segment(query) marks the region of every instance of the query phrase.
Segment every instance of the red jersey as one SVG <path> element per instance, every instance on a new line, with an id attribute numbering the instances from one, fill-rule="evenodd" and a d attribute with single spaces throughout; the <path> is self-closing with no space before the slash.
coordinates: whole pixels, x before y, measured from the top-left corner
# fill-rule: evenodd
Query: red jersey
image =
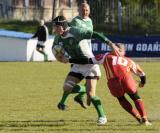
<path id="1" fill-rule="evenodd" d="M 99 55 L 94 58 L 92 58 L 93 63 L 96 64 L 103 64 L 104 67 L 106 72 L 107 79 L 118 78 L 122 78 L 127 75 L 129 74 L 130 76 L 130 72 L 132 72 L 138 76 L 144 76 L 145 74 L 138 64 L 135 63 L 135 62 L 128 58 L 123 56 L 119 56 L 111 52 L 109 53 L 107 53 L 103 55 Z"/>

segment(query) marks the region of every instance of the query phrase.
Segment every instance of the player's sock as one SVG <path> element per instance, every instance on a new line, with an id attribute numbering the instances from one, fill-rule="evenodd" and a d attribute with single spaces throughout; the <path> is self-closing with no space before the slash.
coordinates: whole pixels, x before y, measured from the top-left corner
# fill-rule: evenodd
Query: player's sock
<path id="1" fill-rule="evenodd" d="M 126 100 L 124 96 L 122 99 L 118 99 L 120 104 L 123 108 L 125 110 L 128 112 L 137 119 L 139 116 L 139 114 L 136 109 L 134 109 L 127 99 Z"/>
<path id="2" fill-rule="evenodd" d="M 71 93 L 79 93 L 76 97 L 80 98 L 81 100 L 83 98 L 86 92 L 86 87 L 83 85 L 75 85 L 73 88 Z"/>
<path id="3" fill-rule="evenodd" d="M 103 108 L 101 102 L 100 98 L 97 96 L 95 96 L 91 98 L 91 101 L 96 109 L 97 112 L 99 117 L 105 117 L 105 113 Z"/>
<path id="4" fill-rule="evenodd" d="M 142 99 L 136 99 L 138 100 L 134 100 L 135 105 L 137 109 L 138 110 L 140 115 L 141 115 L 142 118 L 147 118 L 147 114 L 144 107 L 144 103 L 143 103 Z"/>
<path id="5" fill-rule="evenodd" d="M 73 88 L 71 93 L 85 93 L 86 91 L 86 87 L 83 85 L 75 85 Z"/>
<path id="6" fill-rule="evenodd" d="M 67 98 L 70 93 L 69 93 L 65 91 L 63 92 L 65 93 L 63 93 L 61 101 L 58 103 L 62 104 L 65 104 Z"/>
<path id="7" fill-rule="evenodd" d="M 73 88 L 72 93 L 80 93 L 75 97 L 77 97 L 81 99 L 83 98 L 86 92 L 86 86 L 82 85 L 77 85 Z"/>

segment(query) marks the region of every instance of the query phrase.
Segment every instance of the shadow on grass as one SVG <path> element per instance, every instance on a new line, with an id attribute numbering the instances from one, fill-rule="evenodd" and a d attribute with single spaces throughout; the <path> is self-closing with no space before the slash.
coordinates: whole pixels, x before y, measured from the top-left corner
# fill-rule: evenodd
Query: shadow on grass
<path id="1" fill-rule="evenodd" d="M 0 121 L 0 127 L 42 127 L 40 126 L 44 127 L 43 126 L 47 127 L 56 126 L 63 126 L 65 125 L 65 121 L 63 120 L 54 120 L 50 121 L 40 120 L 29 120 L 25 121 Z"/>
<path id="2" fill-rule="evenodd" d="M 142 131 L 146 130 L 144 127 L 139 128 L 135 128 L 135 127 L 139 127 L 131 122 L 131 124 L 128 120 L 129 123 L 123 122 L 125 123 L 120 123 L 113 120 L 109 121 L 106 125 L 102 126 L 97 126 L 95 122 L 96 121 L 90 120 L 28 120 L 26 121 L 0 121 L 0 131 L 20 131 L 30 131 L 41 132 L 45 131 L 52 132 L 57 132 L 61 131 L 68 132 L 74 131 L 83 132 L 102 131 L 134 131 L 132 130 Z M 148 128 L 147 130 L 150 131 L 159 131 L 158 129 L 152 128 Z"/>

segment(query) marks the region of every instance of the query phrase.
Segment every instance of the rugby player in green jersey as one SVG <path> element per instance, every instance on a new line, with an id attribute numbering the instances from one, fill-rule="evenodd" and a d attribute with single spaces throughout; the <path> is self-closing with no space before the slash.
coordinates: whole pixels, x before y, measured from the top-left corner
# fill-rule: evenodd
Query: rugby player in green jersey
<path id="1" fill-rule="evenodd" d="M 88 4 L 86 3 L 82 3 L 79 7 L 78 12 L 79 10 L 79 15 L 72 19 L 73 20 L 69 23 L 71 27 L 76 27 L 86 29 L 93 31 L 93 26 L 92 21 L 89 17 L 90 12 L 90 8 Z M 81 105 L 81 107 L 85 108 L 86 109 L 87 107 L 83 101 L 84 96 L 86 93 L 86 87 L 83 85 L 79 85 L 77 84 L 76 88 L 80 90 L 80 91 L 76 92 L 78 93 L 78 95 L 74 97 L 74 100 Z M 58 104 L 58 108 L 62 110 L 65 110 L 65 105 L 67 98 L 69 95 L 69 93 L 64 92 L 62 96 L 62 98 Z M 94 81 L 96 86 L 97 83 L 96 82 L 101 75 L 100 70 L 97 65 L 95 70 L 95 72 L 96 70 L 99 75 L 95 75 L 97 76 L 97 79 L 95 77 Z M 90 39 L 88 40 L 85 39 L 80 42 L 81 43 L 86 43 L 89 47 L 92 52 L 91 40 Z M 82 81 L 83 77 L 84 78 L 83 76 L 80 80 Z M 75 64 L 70 65 L 72 66 Z"/>
<path id="2" fill-rule="evenodd" d="M 53 48 L 57 45 L 61 45 L 71 58 L 78 58 L 85 57 L 90 58 L 94 57 L 94 56 L 89 47 L 86 43 L 81 43 L 82 40 L 87 39 L 95 38 L 98 39 L 112 47 L 114 50 L 115 45 L 109 40 L 104 36 L 96 32 L 89 30 L 81 28 L 71 27 L 68 26 L 68 23 L 64 16 L 59 16 L 53 19 L 53 21 L 54 29 L 56 34 L 57 34 L 54 39 Z M 77 85 L 81 80 L 84 76 L 85 80 L 86 78 L 87 95 L 88 98 L 94 106 L 98 114 L 98 117 L 97 124 L 102 125 L 106 123 L 107 121 L 101 102 L 100 98 L 96 95 L 96 86 L 97 78 L 99 75 L 100 71 L 96 71 L 97 67 L 96 65 L 92 64 L 88 64 L 84 65 L 74 64 L 66 78 L 63 86 L 64 92 L 69 94 L 70 93 L 74 93 L 82 90 L 78 89 L 77 90 Z M 55 56 L 58 61 L 63 62 L 63 56 Z"/>

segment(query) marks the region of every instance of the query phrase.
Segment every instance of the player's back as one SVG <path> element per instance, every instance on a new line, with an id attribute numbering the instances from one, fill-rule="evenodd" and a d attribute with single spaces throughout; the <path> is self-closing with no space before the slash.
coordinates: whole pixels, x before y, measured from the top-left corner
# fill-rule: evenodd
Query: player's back
<path id="1" fill-rule="evenodd" d="M 130 68 L 131 62 L 128 58 L 121 56 L 117 56 L 111 53 L 107 55 L 106 56 L 106 57 L 103 64 L 106 71 L 106 74 L 108 79 L 115 78 L 121 78 L 125 76 L 125 75 L 130 73 Z"/>

